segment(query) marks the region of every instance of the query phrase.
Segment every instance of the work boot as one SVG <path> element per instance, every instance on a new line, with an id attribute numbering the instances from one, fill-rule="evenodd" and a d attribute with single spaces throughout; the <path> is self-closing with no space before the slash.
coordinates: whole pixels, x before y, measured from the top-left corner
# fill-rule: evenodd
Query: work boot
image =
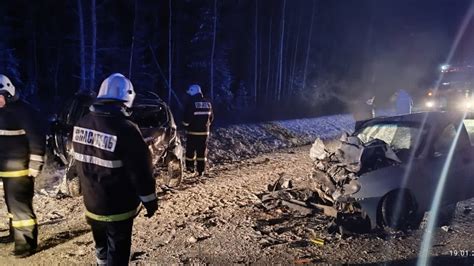
<path id="1" fill-rule="evenodd" d="M 97 265 L 106 265 L 107 263 L 107 259 L 105 258 L 106 259 L 101 259 L 97 257 L 96 256 L 96 261 Z"/>
<path id="2" fill-rule="evenodd" d="M 25 258 L 30 256 L 34 254 L 36 250 L 34 249 L 17 249 L 19 250 L 14 250 L 11 254 L 17 258 Z"/>
<path id="3" fill-rule="evenodd" d="M 10 233 L 9 235 L 0 237 L 0 244 L 5 244 L 12 243 L 14 242 L 14 238 L 13 237 Z"/>

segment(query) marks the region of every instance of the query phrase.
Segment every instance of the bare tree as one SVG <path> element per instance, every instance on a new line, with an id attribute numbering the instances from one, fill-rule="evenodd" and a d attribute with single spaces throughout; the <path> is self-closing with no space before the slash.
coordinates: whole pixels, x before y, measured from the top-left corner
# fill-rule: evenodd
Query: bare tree
<path id="1" fill-rule="evenodd" d="M 260 101 L 260 103 L 263 99 L 263 94 L 264 96 L 263 89 L 263 80 L 264 82 L 263 75 L 263 66 L 262 68 L 263 62 L 263 50 L 262 31 L 263 23 L 259 23 L 259 26 L 260 30 L 258 36 L 259 47 L 258 48 L 258 78 L 257 82 L 258 94 Z"/>
<path id="2" fill-rule="evenodd" d="M 255 47 L 254 67 L 254 101 L 255 107 L 257 104 L 257 88 L 258 68 L 258 22 L 258 1 L 255 1 Z"/>
<path id="3" fill-rule="evenodd" d="M 134 17 L 133 28 L 131 46 L 130 50 L 129 67 L 129 71 L 128 78 L 131 79 L 132 77 L 133 56 L 134 54 L 135 36 L 136 30 L 137 12 L 137 7 L 138 3 L 137 0 L 135 0 L 134 3 Z"/>
<path id="4" fill-rule="evenodd" d="M 152 46 L 153 45 L 149 44 L 149 48 L 152 54 L 155 65 L 156 65 L 159 72 L 165 83 L 168 88 L 168 90 L 172 92 L 172 94 L 177 102 L 180 109 L 183 109 L 182 103 L 170 86 L 167 81 L 163 72 L 160 66 L 154 51 Z"/>
<path id="5" fill-rule="evenodd" d="M 291 31 L 289 31 L 285 34 L 284 43 L 284 48 L 283 57 L 286 62 L 287 60 L 286 66 L 283 70 L 282 81 L 282 87 L 280 92 L 280 96 L 283 97 L 288 100 L 285 96 L 288 95 L 290 86 L 289 82 L 290 80 L 289 78 L 291 74 L 292 66 L 291 68 L 292 59 L 291 57 L 292 53 L 292 49 L 291 43 L 293 39 L 291 33 Z M 295 28 L 294 24 L 296 24 L 296 18 L 292 19 L 290 15 L 288 14 L 287 13 L 288 21 L 286 29 L 291 29 Z"/>
<path id="6" fill-rule="evenodd" d="M 293 88 L 295 76 L 296 66 L 296 61 L 298 53 L 299 37 L 300 37 L 301 27 L 301 15 L 298 21 L 298 28 L 296 36 L 296 40 L 294 49 L 293 54 L 293 59 L 291 72 L 290 77 L 290 88 L 289 90 L 291 94 L 293 92 Z"/>
<path id="7" fill-rule="evenodd" d="M 86 86 L 86 80 L 85 53 L 85 46 L 84 25 L 83 12 L 81 0 L 77 0 L 77 4 L 79 20 L 79 25 L 80 45 L 80 73 L 81 85 L 80 89 L 81 91 L 85 90 Z"/>
<path id="8" fill-rule="evenodd" d="M 375 18 L 374 11 L 375 5 L 373 1 L 369 1 L 370 8 L 369 25 L 367 29 L 366 41 L 365 50 L 365 60 L 367 64 L 365 76 L 366 83 L 371 84 L 375 83 L 375 62 L 374 58 L 376 54 L 375 51 L 375 40 L 374 36 Z"/>
<path id="9" fill-rule="evenodd" d="M 168 104 L 170 107 L 171 103 L 172 83 L 172 54 L 173 50 L 172 43 L 172 0 L 169 0 L 169 18 L 168 33 L 169 37 L 168 48 L 168 87 L 169 85 L 168 92 Z"/>
<path id="10" fill-rule="evenodd" d="M 56 102 L 59 96 L 58 91 L 59 93 L 58 86 L 59 69 L 61 56 L 61 44 L 60 42 L 57 46 L 56 51 L 56 59 L 54 71 L 54 94 L 54 102 L 52 102 L 56 105 L 57 102 Z"/>
<path id="11" fill-rule="evenodd" d="M 267 71 L 267 79 L 265 93 L 265 99 L 269 98 L 268 97 L 269 87 L 270 83 L 271 65 L 271 60 L 272 42 L 272 31 L 273 17 L 270 18 L 269 27 L 269 34 L 268 41 L 269 39 L 268 50 L 268 55 L 267 66 L 268 64 Z"/>
<path id="12" fill-rule="evenodd" d="M 280 38 L 280 50 L 279 54 L 278 75 L 278 85 L 276 94 L 277 98 L 277 101 L 280 101 L 281 97 L 282 83 L 283 60 L 283 48 L 284 44 L 285 24 L 285 16 L 286 0 L 283 0 L 282 11 L 282 22 Z"/>
<path id="13" fill-rule="evenodd" d="M 91 55 L 90 76 L 90 85 L 89 89 L 94 90 L 95 86 L 95 78 L 96 58 L 96 43 L 97 31 L 96 10 L 96 0 L 91 0 L 91 18 L 92 34 L 91 43 L 92 41 L 91 50 Z"/>
<path id="14" fill-rule="evenodd" d="M 211 83 L 210 90 L 210 94 L 211 100 L 214 100 L 214 66 L 215 48 L 216 42 L 217 22 L 217 0 L 214 0 L 214 8 L 213 27 L 213 34 L 212 47 L 211 54 L 210 73 L 210 85 Z"/>
<path id="15" fill-rule="evenodd" d="M 305 63 L 304 67 L 303 76 L 303 90 L 305 89 L 306 85 L 307 68 L 308 66 L 309 58 L 311 43 L 314 17 L 315 15 L 315 9 L 316 5 L 314 1 L 313 0 L 313 5 L 310 24 L 308 35 L 308 42 L 307 46 Z"/>

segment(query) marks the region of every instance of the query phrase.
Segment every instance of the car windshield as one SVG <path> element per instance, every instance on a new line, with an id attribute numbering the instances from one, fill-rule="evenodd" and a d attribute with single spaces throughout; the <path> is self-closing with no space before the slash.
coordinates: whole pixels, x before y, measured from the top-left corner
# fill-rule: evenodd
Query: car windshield
<path id="1" fill-rule="evenodd" d="M 385 122 L 383 123 L 371 124 L 359 130 L 357 136 L 363 143 L 367 143 L 375 139 L 381 140 L 388 144 L 397 154 L 407 152 L 413 149 L 417 145 L 416 140 L 420 137 L 420 139 L 424 139 L 423 137 L 426 133 L 426 129 L 422 131 L 420 124 L 408 123 L 395 123 Z M 408 157 L 406 156 L 399 156 L 402 157 Z M 403 160 L 403 158 L 399 158 Z"/>

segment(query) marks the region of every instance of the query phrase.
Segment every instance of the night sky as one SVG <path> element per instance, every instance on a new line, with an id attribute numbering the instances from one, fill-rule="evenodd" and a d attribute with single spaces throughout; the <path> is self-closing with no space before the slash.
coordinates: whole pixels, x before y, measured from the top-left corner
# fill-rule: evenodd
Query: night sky
<path id="1" fill-rule="evenodd" d="M 357 95 L 366 90 L 385 98 L 397 89 L 404 88 L 415 93 L 433 85 L 439 73 L 439 66 L 446 61 L 463 19 L 468 16 L 472 1 L 460 0 L 404 0 L 400 1 L 368 0 L 290 0 L 185 0 L 163 1 L 141 0 L 96 0 L 94 12 L 92 0 L 52 0 L 22 1 L 0 2 L 0 71 L 12 78 L 24 97 L 48 113 L 57 112 L 62 101 L 79 91 L 97 90 L 102 80 L 113 72 L 120 72 L 130 77 L 138 91 L 155 91 L 167 102 L 171 69 L 171 87 L 177 97 L 168 101 L 174 111 L 181 111 L 177 99 L 184 100 L 186 87 L 193 82 L 201 84 L 207 97 L 211 98 L 222 117 L 230 118 L 238 110 L 241 120 L 307 116 L 344 112 L 344 104 L 337 102 L 330 92 L 348 96 Z M 469 23 L 452 59 L 452 63 L 467 64 L 473 62 L 473 24 Z M 93 13 L 95 13 L 96 46 L 93 50 Z M 80 30 L 80 7 L 82 11 L 82 36 Z M 169 41 L 171 8 L 171 47 Z"/>

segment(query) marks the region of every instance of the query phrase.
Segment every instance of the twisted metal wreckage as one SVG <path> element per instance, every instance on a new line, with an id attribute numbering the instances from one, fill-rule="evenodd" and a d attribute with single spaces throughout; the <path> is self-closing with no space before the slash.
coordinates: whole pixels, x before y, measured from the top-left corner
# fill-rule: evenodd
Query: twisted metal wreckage
<path id="1" fill-rule="evenodd" d="M 181 183 L 183 175 L 183 147 L 177 133 L 177 127 L 170 109 L 157 95 L 149 92 L 147 95 L 138 95 L 132 108 L 130 119 L 138 125 L 142 134 L 152 153 L 153 163 L 157 172 L 166 169 L 167 174 L 161 176 L 163 185 L 171 187 L 177 186 Z M 51 121 L 51 128 L 48 140 L 48 145 L 54 156 L 58 162 L 66 167 L 63 185 L 60 192 L 67 195 L 75 196 L 80 194 L 80 186 L 78 178 L 74 170 L 75 161 L 72 155 L 72 131 L 73 127 L 79 119 L 89 112 L 89 107 L 96 97 L 91 93 L 82 93 L 74 96 L 63 108 L 57 117 Z"/>
<path id="2" fill-rule="evenodd" d="M 390 117 L 375 118 L 366 122 L 351 135 L 343 135 L 340 140 L 326 146 L 320 138 L 313 143 L 310 153 L 313 163 L 312 173 L 307 182 L 297 188 L 291 188 L 291 183 L 280 178 L 267 194 L 262 196 L 263 205 L 270 209 L 283 204 L 306 214 L 317 212 L 333 217 L 338 225 L 350 231 L 367 231 L 378 227 L 395 230 L 420 227 L 427 212 L 429 216 L 437 217 L 438 225 L 448 225 L 454 217 L 457 203 L 474 197 L 472 172 L 474 171 L 474 113 L 463 114 L 459 112 L 427 112 Z M 448 181 L 443 184 L 441 208 L 433 212 L 430 206 L 438 190 L 438 183 L 444 179 Z M 447 156 L 452 149 L 452 159 Z"/>
<path id="3" fill-rule="evenodd" d="M 282 175 L 275 183 L 269 186 L 270 192 L 262 196 L 262 202 L 265 208 L 272 209 L 281 206 L 285 206 L 304 214 L 308 215 L 315 212 L 319 212 L 335 219 L 336 223 L 352 231 L 368 231 L 368 221 L 365 213 L 351 196 L 361 188 L 357 180 L 360 175 L 378 168 L 401 163 L 401 161 L 387 143 L 377 139 L 364 144 L 358 137 L 343 134 L 335 146 L 328 146 L 319 138 L 314 142 L 310 151 L 310 157 L 313 162 L 313 167 L 309 182 L 305 188 L 293 188 L 293 182 Z"/>

